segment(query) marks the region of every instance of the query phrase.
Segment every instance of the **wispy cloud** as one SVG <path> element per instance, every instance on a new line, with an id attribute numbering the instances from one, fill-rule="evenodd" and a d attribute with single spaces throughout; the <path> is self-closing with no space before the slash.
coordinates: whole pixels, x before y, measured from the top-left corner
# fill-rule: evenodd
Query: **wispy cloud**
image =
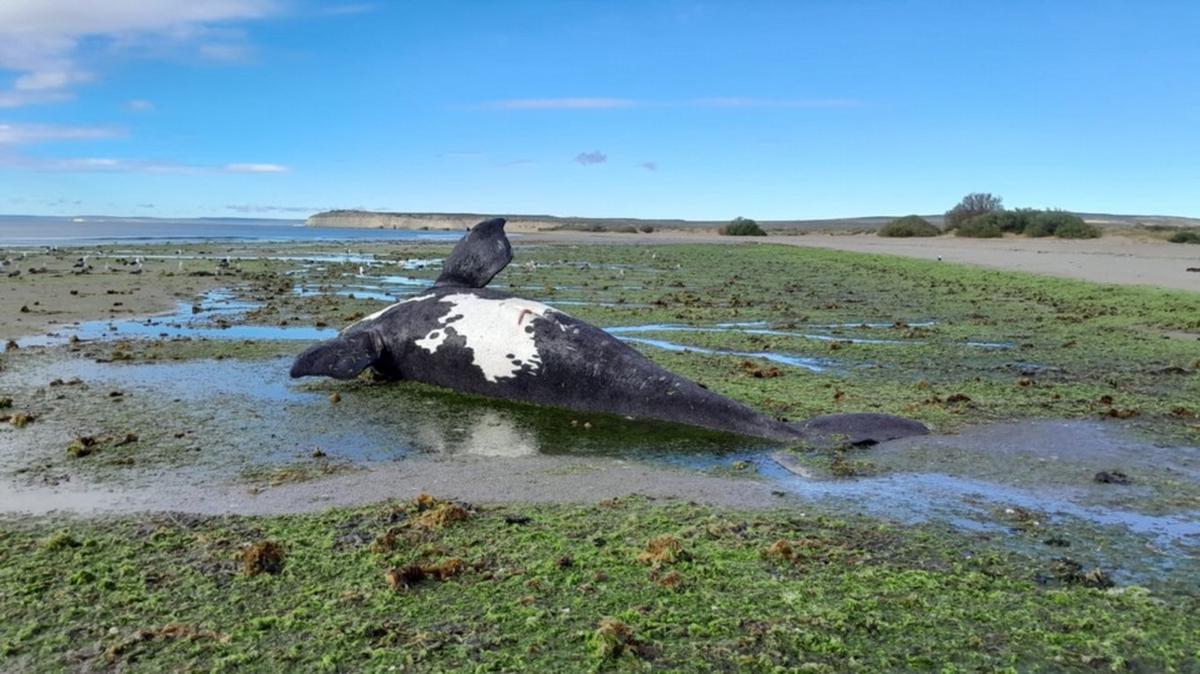
<path id="1" fill-rule="evenodd" d="M 107 139 L 123 135 L 121 130 L 109 127 L 89 126 L 68 126 L 45 124 L 12 124 L 0 123 L 0 146 L 27 144 L 50 141 Z"/>
<path id="2" fill-rule="evenodd" d="M 546 98 L 506 99 L 483 102 L 470 107 L 475 109 L 520 111 L 531 110 L 591 110 L 645 108 L 847 108 L 861 107 L 863 103 L 856 99 L 840 98 L 785 99 L 746 97 L 714 97 L 679 100 L 648 100 L 602 97 L 576 97 L 572 98 Z"/>
<path id="3" fill-rule="evenodd" d="M 231 21 L 261 18 L 280 11 L 278 0 L 105 0 L 101 2 L 68 2 L 25 0 L 0 1 L 0 70 L 16 73 L 11 90 L 0 90 L 0 108 L 69 100 L 71 87 L 94 79 L 98 76 L 82 65 L 80 55 L 81 45 L 109 44 L 129 50 L 165 43 L 186 45 L 211 36 L 205 32 L 208 26 Z M 204 44 L 212 56 L 231 56 L 234 48 L 247 49 L 237 41 L 218 45 Z"/>
<path id="4" fill-rule="evenodd" d="M 6 91 L 0 90 L 0 108 L 13 108 L 39 104 L 57 103 L 71 100 L 75 97 L 72 93 L 63 91 L 20 91 L 12 90 Z"/>
<path id="5" fill-rule="evenodd" d="M 290 171 L 289 167 L 283 165 L 271 163 L 232 163 L 223 165 L 222 170 L 228 173 L 284 173 Z"/>
<path id="6" fill-rule="evenodd" d="M 639 164 L 640 167 L 648 171 L 653 172 L 657 171 L 658 167 L 657 163 L 653 161 L 647 161 Z"/>
<path id="7" fill-rule="evenodd" d="M 0 166 L 16 167 L 27 170 L 45 172 L 90 173 L 98 172 L 111 173 L 192 174 L 230 173 L 243 174 L 276 174 L 290 171 L 289 167 L 277 164 L 228 164 L 217 166 L 196 164 L 167 160 L 106 157 L 44 157 L 10 153 L 0 153 Z"/>
<path id="8" fill-rule="evenodd" d="M 462 160 L 469 160 L 482 159 L 488 156 L 486 152 L 472 151 L 449 151 L 441 154 L 440 157 L 447 159 Z"/>
<path id="9" fill-rule="evenodd" d="M 101 172 L 108 173 L 130 173 L 181 174 L 203 172 L 203 167 L 173 162 L 137 159 L 128 159 L 105 157 L 54 158 L 19 155 L 0 155 L 0 166 L 13 166 L 28 170 L 46 172 L 87 173 Z"/>
<path id="10" fill-rule="evenodd" d="M 692 99 L 682 104 L 687 107 L 712 108 L 846 108 L 861 107 L 863 102 L 853 99 L 774 99 L 743 97 L 715 97 L 711 98 Z"/>
<path id="11" fill-rule="evenodd" d="M 228 210 L 244 214 L 281 213 L 313 213 L 328 209 L 318 207 L 300 206 L 268 205 L 250 204 L 235 204 L 224 207 Z"/>
<path id="12" fill-rule="evenodd" d="M 574 161 L 585 166 L 605 163 L 608 160 L 607 155 L 599 151 L 593 151 L 591 152 L 580 152 L 574 159 Z"/>
<path id="13" fill-rule="evenodd" d="M 322 6 L 316 10 L 316 14 L 328 16 L 338 16 L 362 14 L 374 11 L 377 5 L 370 3 L 350 3 L 348 4 L 337 4 Z"/>
<path id="14" fill-rule="evenodd" d="M 508 99 L 485 102 L 475 106 L 482 109 L 497 110 L 542 110 L 565 109 L 613 109 L 637 107 L 640 102 L 630 99 L 595 97 L 583 97 L 579 98 L 549 98 L 527 99 Z"/>
<path id="15" fill-rule="evenodd" d="M 212 43 L 199 45 L 198 54 L 208 60 L 232 63 L 249 61 L 254 53 L 253 48 L 245 44 Z"/>
<path id="16" fill-rule="evenodd" d="M 125 103 L 125 107 L 129 110 L 137 112 L 150 112 L 154 110 L 156 106 L 152 101 L 144 99 L 131 99 Z"/>

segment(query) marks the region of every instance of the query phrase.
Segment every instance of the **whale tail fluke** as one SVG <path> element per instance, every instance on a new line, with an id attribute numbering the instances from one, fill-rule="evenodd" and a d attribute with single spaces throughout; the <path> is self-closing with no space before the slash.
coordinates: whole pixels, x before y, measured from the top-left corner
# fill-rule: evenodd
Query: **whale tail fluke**
<path id="1" fill-rule="evenodd" d="M 378 340 L 369 332 L 362 331 L 349 335 L 343 335 L 311 347 L 298 356 L 294 362 L 289 375 L 294 378 L 309 376 L 327 376 L 339 379 L 352 379 L 377 361 L 381 351 Z"/>
<path id="2" fill-rule="evenodd" d="M 436 281 L 434 286 L 453 286 L 469 288 L 482 288 L 512 260 L 512 249 L 504 231 L 505 219 L 495 218 L 477 224 L 458 242 L 443 264 L 443 271 Z"/>
<path id="3" fill-rule="evenodd" d="M 870 445 L 906 437 L 928 435 L 929 429 L 923 424 L 914 420 L 896 416 L 876 413 L 852 413 L 818 416 L 793 426 L 811 442 L 859 445 Z"/>

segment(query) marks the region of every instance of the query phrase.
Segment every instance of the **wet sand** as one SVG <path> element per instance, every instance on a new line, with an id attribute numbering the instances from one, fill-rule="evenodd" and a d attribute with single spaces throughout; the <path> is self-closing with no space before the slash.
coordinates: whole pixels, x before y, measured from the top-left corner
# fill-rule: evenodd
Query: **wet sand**
<path id="1" fill-rule="evenodd" d="M 636 494 L 653 498 L 670 498 L 742 508 L 775 507 L 799 501 L 794 495 L 785 499 L 775 493 L 778 489 L 767 481 L 706 475 L 688 470 L 617 460 L 546 456 L 514 457 L 458 456 L 371 464 L 370 468 L 350 471 L 320 479 L 270 486 L 226 482 L 197 484 L 192 480 L 164 478 L 158 488 L 134 489 L 112 485 L 22 486 L 0 479 L 0 513 L 43 514 L 54 512 L 84 514 L 162 511 L 207 514 L 268 515 L 320 511 L 330 507 L 363 505 L 389 499 L 408 500 L 423 492 L 474 503 L 589 503 Z"/>
<path id="2" fill-rule="evenodd" d="M 601 457 L 432 455 L 363 464 L 326 477 L 274 485 L 206 478 L 186 471 L 161 473 L 151 486 L 100 484 L 70 480 L 54 485 L 22 485 L 0 479 L 0 515 L 180 513 L 208 515 L 281 515 L 413 498 L 422 492 L 473 503 L 551 503 L 590 504 L 629 496 L 686 501 L 739 509 L 829 509 L 909 523 L 945 520 L 968 530 L 1005 531 L 1007 512 L 1036 513 L 1064 524 L 1071 521 L 1087 526 L 1114 526 L 1162 550 L 1188 549 L 1200 536 L 1200 524 L 1189 510 L 1143 511 L 1128 499 L 1147 499 L 1152 475 L 1163 470 L 1188 480 L 1197 476 L 1197 448 L 1157 447 L 1114 423 L 1044 420 L 1021 423 L 987 424 L 964 429 L 962 433 L 892 441 L 873 448 L 865 454 L 896 471 L 857 479 L 832 479 L 808 474 L 802 457 L 784 451 L 761 456 L 739 475 L 714 474 L 666 465 Z M 1096 471 L 1115 467 L 1130 471 L 1133 485 L 1102 484 L 1092 478 Z M 1011 473 L 1013 461 L 1032 467 L 1022 475 Z"/>
<path id="3" fill-rule="evenodd" d="M 122 267 L 107 272 L 99 270 L 89 274 L 73 274 L 70 261 L 52 259 L 48 256 L 32 256 L 16 266 L 23 271 L 18 277 L 0 276 L 0 342 L 24 336 L 43 333 L 56 327 L 87 320 L 115 319 L 156 314 L 174 309 L 178 301 L 191 299 L 204 290 L 229 281 L 217 277 L 167 276 L 160 273 L 167 265 L 162 262 L 146 264 L 142 273 L 130 273 L 136 267 Z M 30 269 L 43 268 L 44 272 L 30 273 Z"/>
<path id="4" fill-rule="evenodd" d="M 868 235 L 809 234 L 751 238 L 723 237 L 714 233 L 669 231 L 644 234 L 593 233 L 559 231 L 519 233 L 513 236 L 514 245 L 563 244 L 573 245 L 707 243 L 740 245 L 761 243 L 780 244 L 902 256 L 1124 285 L 1143 285 L 1200 292 L 1200 273 L 1186 270 L 1200 267 L 1200 246 L 1172 244 L 1150 238 L 1115 235 L 1096 240 L 1078 241 L 1010 237 L 1000 240 L 967 239 L 947 236 L 928 239 L 891 239 Z M 34 255 L 13 265 L 23 271 L 19 277 L 0 276 L 0 341 L 36 334 L 78 321 L 150 315 L 170 311 L 181 300 L 189 300 L 205 290 L 227 284 L 229 279 L 166 273 L 176 271 L 176 260 L 146 260 L 144 274 L 131 274 L 132 266 L 114 266 L 112 271 L 95 270 L 91 275 L 72 274 L 73 257 Z M 29 269 L 46 268 L 44 273 L 31 274 Z"/>
<path id="5" fill-rule="evenodd" d="M 709 243 L 742 244 L 771 243 L 908 257 L 972 265 L 1009 271 L 1014 271 L 1122 285 L 1141 285 L 1200 292 L 1200 273 L 1186 271 L 1189 267 L 1200 268 L 1200 246 L 1169 243 L 1148 237 L 1109 235 L 1092 240 L 1033 239 L 1011 236 L 1000 239 L 976 239 L 945 236 L 930 238 L 885 238 L 870 234 L 836 234 L 772 235 L 768 237 L 724 237 L 717 234 L 669 231 L 635 235 L 602 233 L 550 232 L 524 234 L 518 240 L 527 243 Z"/>

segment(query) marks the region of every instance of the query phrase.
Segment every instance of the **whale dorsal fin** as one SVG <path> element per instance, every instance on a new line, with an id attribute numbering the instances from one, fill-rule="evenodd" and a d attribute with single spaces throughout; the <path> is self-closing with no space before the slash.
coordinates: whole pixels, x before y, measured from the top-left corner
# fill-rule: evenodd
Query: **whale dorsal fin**
<path id="1" fill-rule="evenodd" d="M 471 288 L 482 288 L 497 274 L 507 266 L 512 258 L 511 246 L 504 232 L 505 218 L 496 218 L 476 224 L 457 244 L 445 261 L 442 272 L 436 281 L 435 286 L 457 286 Z"/>

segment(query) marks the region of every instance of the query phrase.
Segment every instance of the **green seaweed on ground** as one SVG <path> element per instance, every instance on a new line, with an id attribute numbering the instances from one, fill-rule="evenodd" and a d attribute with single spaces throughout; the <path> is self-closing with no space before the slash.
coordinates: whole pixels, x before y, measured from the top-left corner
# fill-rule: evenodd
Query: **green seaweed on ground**
<path id="1" fill-rule="evenodd" d="M 1051 560 L 1004 551 L 978 536 L 797 512 L 746 512 L 633 498 L 586 506 L 517 505 L 482 509 L 449 527 L 405 527 L 401 545 L 373 548 L 371 539 L 443 504 L 396 504 L 281 517 L 190 517 L 169 515 L 75 520 L 40 518 L 0 521 L 0 669 L 120 668 L 125 671 L 206 670 L 404 671 L 649 669 L 675 671 L 862 671 L 945 670 L 1190 671 L 1197 661 L 1200 597 L 1183 586 L 1132 586 L 1114 580 L 1114 571 L 1061 555 Z"/>

